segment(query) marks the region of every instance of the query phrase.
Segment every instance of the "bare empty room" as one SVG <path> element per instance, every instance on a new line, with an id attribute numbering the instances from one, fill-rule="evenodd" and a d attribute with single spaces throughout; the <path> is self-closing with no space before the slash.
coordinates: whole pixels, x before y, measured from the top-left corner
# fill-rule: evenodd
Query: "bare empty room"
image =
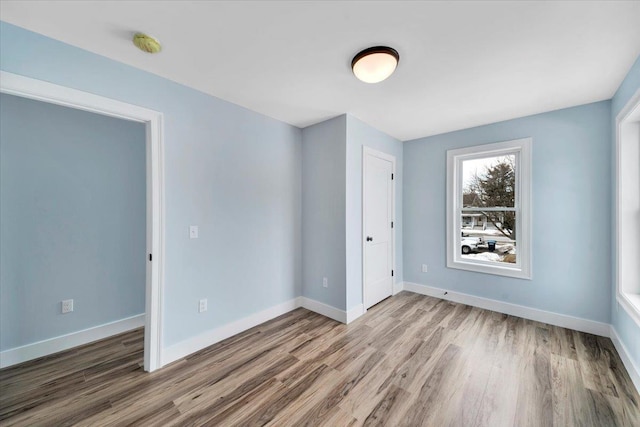
<path id="1" fill-rule="evenodd" d="M 639 426 L 640 414 L 640 1 L 0 1 L 0 425 L 13 426 L 545 426 Z"/>

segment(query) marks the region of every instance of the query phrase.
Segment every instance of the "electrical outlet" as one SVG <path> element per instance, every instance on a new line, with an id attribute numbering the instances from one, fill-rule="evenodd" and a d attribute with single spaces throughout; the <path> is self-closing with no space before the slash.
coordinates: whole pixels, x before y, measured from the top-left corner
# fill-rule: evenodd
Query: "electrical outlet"
<path id="1" fill-rule="evenodd" d="M 422 270 L 421 268 L 422 273 L 427 273 L 428 271 L 427 264 L 422 264 Z"/>
<path id="2" fill-rule="evenodd" d="M 208 311 L 207 310 L 207 299 L 202 299 L 200 300 L 199 301 L 199 311 L 200 313 Z"/>
<path id="3" fill-rule="evenodd" d="M 70 300 L 63 300 L 61 303 L 61 310 L 62 314 L 67 314 L 65 313 L 73 312 L 74 308 L 73 309 L 73 304 L 74 300 L 72 299 L 68 299 Z"/>
<path id="4" fill-rule="evenodd" d="M 198 226 L 190 226 L 189 229 L 189 235 L 191 239 L 197 239 L 199 236 Z"/>
<path id="5" fill-rule="evenodd" d="M 328 288 L 328 281 L 327 277 L 323 277 L 323 281 L 322 284 L 324 288 Z"/>

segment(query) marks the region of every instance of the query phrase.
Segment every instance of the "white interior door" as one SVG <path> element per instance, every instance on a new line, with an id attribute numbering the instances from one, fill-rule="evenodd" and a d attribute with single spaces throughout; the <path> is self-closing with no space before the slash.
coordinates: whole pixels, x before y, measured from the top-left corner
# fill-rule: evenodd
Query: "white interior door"
<path id="1" fill-rule="evenodd" d="M 365 309 L 392 295 L 393 287 L 393 223 L 394 219 L 393 192 L 393 175 L 395 159 L 389 155 L 365 148 L 363 166 L 363 234 L 364 244 L 363 267 L 364 297 Z"/>

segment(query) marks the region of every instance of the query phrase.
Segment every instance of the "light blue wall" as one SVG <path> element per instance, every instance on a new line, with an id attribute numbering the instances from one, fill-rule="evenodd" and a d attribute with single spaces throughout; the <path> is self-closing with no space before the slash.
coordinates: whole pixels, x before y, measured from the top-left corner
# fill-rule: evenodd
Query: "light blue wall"
<path id="1" fill-rule="evenodd" d="M 301 130 L 291 126 L 157 76 L 3 22 L 0 26 L 0 67 L 6 71 L 78 89 L 163 112 L 165 120 L 165 231 L 166 259 L 164 301 L 164 346 L 173 344 L 296 297 L 301 292 Z M 200 239 L 189 240 L 188 225 L 200 225 Z M 209 298 L 209 310 L 201 315 L 197 310 L 199 298 Z"/>
<path id="2" fill-rule="evenodd" d="M 362 292 L 362 146 L 368 146 L 396 157 L 396 207 L 397 211 L 396 232 L 396 282 L 402 282 L 402 165 L 403 147 L 401 142 L 375 129 L 350 115 L 342 115 L 333 119 L 303 129 L 303 271 L 303 295 L 342 310 L 349 310 L 363 303 Z M 322 277 L 328 277 L 330 287 L 322 288 Z"/>
<path id="3" fill-rule="evenodd" d="M 145 307 L 146 225 L 145 125 L 8 95 L 0 94 L 0 297 L 0 350 L 5 350 L 144 313 Z M 74 313 L 62 315 L 60 301 L 74 298 Z"/>
<path id="4" fill-rule="evenodd" d="M 406 142 L 404 148 L 404 281 L 429 285 L 478 296 L 607 323 L 610 319 L 611 282 L 610 243 L 611 140 L 610 101 L 604 101 Z M 532 216 L 533 252 L 532 256 L 533 280 L 523 280 L 447 268 L 445 256 L 446 193 L 446 151 L 450 149 L 516 139 L 532 136 L 533 209 Z M 429 273 L 421 273 L 421 263 L 428 263 Z"/>
<path id="5" fill-rule="evenodd" d="M 398 278 L 575 316 L 607 322 L 611 319 L 628 347 L 639 339 L 638 327 L 622 312 L 617 313 L 611 299 L 610 229 L 611 219 L 611 119 L 640 84 L 640 67 L 638 60 L 612 101 L 577 107 L 407 142 L 399 150 L 395 140 L 346 115 L 305 130 L 306 137 L 330 141 L 324 156 L 332 163 L 313 169 L 314 148 L 303 145 L 301 130 L 154 75 L 0 21 L 0 69 L 67 86 L 163 112 L 165 117 L 166 263 L 164 344 L 170 345 L 303 294 L 341 309 L 351 308 L 362 299 L 359 289 L 345 286 L 361 281 L 357 246 L 361 240 L 356 197 L 361 164 L 355 153 L 364 144 L 395 155 L 405 163 L 398 171 L 402 182 L 399 207 Z M 533 281 L 517 280 L 445 268 L 445 150 L 529 136 L 534 137 Z M 314 256 L 313 228 L 302 230 L 303 206 L 318 206 L 309 187 L 317 186 L 324 200 L 335 201 L 327 218 L 320 218 L 327 213 L 308 211 L 304 214 L 342 235 L 340 242 L 326 244 L 337 251 L 322 261 L 327 267 L 306 265 L 301 256 Z M 197 314 L 197 299 L 209 297 L 209 312 Z M 188 239 L 188 225 L 200 225 L 200 239 Z M 325 170 L 337 170 L 330 182 L 320 182 Z M 320 285 L 326 270 L 331 274 L 328 291 Z M 15 301 L 19 296 L 2 294 L 2 305 Z M 420 273 L 420 264 L 428 263 L 430 273 Z M 302 250 L 302 236 L 311 236 Z M 343 217 L 339 225 L 335 220 L 340 211 Z M 342 265 L 328 261 L 341 257 Z M 342 144 L 342 158 L 338 154 L 338 144 Z"/>
<path id="6" fill-rule="evenodd" d="M 614 271 L 611 279 L 612 285 L 612 315 L 611 322 L 616 330 L 622 341 L 631 354 L 630 355 L 636 366 L 640 366 L 640 328 L 627 313 L 624 308 L 620 307 L 616 302 L 616 280 Z M 612 151 L 615 150 L 615 127 L 616 117 L 629 100 L 640 88 L 640 58 L 639 56 L 614 96 L 612 100 L 611 116 L 612 132 Z M 613 226 L 611 230 L 613 254 L 611 261 L 614 267 L 617 263 L 617 258 L 615 242 L 615 222 L 613 222 Z M 611 189 L 611 205 L 614 209 L 611 216 L 615 215 L 615 172 Z"/>
<path id="7" fill-rule="evenodd" d="M 342 115 L 333 119 L 305 128 L 302 132 L 302 185 L 304 190 L 302 195 L 303 253 L 302 265 L 303 277 L 303 295 L 342 310 L 346 309 L 345 218 L 345 160 L 346 116 Z M 323 276 L 328 278 L 328 287 L 324 288 L 322 284 Z"/>
<path id="8" fill-rule="evenodd" d="M 364 123 L 355 117 L 347 115 L 346 136 L 346 230 L 347 308 L 352 309 L 363 302 L 362 289 L 362 162 L 363 145 L 390 154 L 396 158 L 395 194 L 396 214 L 395 230 L 396 236 L 395 255 L 396 259 L 395 284 L 403 281 L 403 235 L 402 220 L 403 216 L 402 201 L 403 175 L 403 146 L 402 142 Z"/>

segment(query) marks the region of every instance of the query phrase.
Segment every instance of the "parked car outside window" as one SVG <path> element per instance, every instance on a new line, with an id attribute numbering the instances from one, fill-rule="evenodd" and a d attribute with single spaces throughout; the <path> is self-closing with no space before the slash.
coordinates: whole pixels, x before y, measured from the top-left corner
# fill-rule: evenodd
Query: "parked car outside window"
<path id="1" fill-rule="evenodd" d="M 462 254 L 468 254 L 472 252 L 477 250 L 480 245 L 484 243 L 483 237 L 463 237 L 461 241 L 461 248 Z"/>

